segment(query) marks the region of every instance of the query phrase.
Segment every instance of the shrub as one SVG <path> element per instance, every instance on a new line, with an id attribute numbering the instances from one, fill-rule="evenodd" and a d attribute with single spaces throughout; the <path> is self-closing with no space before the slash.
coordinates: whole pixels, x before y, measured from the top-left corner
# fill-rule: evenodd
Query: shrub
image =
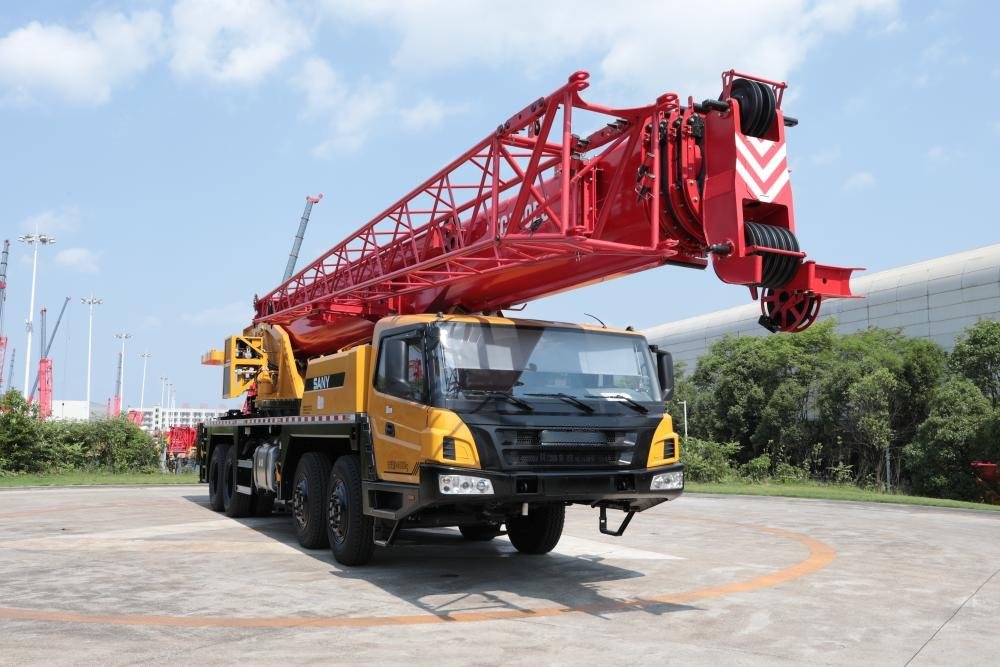
<path id="1" fill-rule="evenodd" d="M 981 496 L 982 489 L 976 485 L 971 462 L 980 457 L 982 432 L 991 412 L 989 402 L 975 384 L 965 378 L 955 378 L 938 387 L 933 394 L 930 415 L 919 427 L 914 442 L 905 448 L 903 462 L 910 476 L 914 489 L 918 494 L 973 501 Z"/>
<path id="2" fill-rule="evenodd" d="M 743 475 L 750 481 L 755 482 L 761 482 L 768 478 L 771 466 L 771 457 L 767 454 L 762 454 L 750 460 L 746 465 L 742 466 Z"/>
<path id="3" fill-rule="evenodd" d="M 11 390 L 0 397 L 0 472 L 31 473 L 59 472 L 74 469 L 101 468 L 114 472 L 128 472 L 151 470 L 157 465 L 158 450 L 152 438 L 129 420 L 123 417 L 90 422 L 38 422 L 37 407 L 26 402 L 18 391 Z"/>
<path id="4" fill-rule="evenodd" d="M 724 482 L 735 478 L 739 475 L 734 467 L 735 459 L 740 450 L 739 442 L 720 443 L 694 438 L 687 438 L 681 452 L 681 460 L 685 467 L 685 477 L 691 481 L 700 482 Z"/>

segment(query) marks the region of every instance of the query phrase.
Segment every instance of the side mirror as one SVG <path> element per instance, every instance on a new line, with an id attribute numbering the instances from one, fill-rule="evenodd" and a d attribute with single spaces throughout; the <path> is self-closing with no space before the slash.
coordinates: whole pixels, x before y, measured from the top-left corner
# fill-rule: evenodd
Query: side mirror
<path id="1" fill-rule="evenodd" d="M 674 367 L 671 353 L 665 350 L 661 350 L 653 344 L 650 348 L 656 358 L 657 368 L 657 375 L 662 393 L 662 400 L 665 402 L 671 400 L 674 394 Z"/>

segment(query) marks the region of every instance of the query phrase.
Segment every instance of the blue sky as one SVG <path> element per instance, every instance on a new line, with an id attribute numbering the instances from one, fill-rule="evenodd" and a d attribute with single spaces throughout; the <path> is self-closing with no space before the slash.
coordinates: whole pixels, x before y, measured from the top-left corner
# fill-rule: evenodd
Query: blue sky
<path id="1" fill-rule="evenodd" d="M 37 303 L 55 311 L 65 296 L 75 297 L 53 347 L 56 398 L 83 398 L 87 315 L 78 298 L 92 293 L 104 299 L 95 316 L 93 397 L 103 401 L 113 393 L 117 346 L 113 332 L 130 331 L 124 402 L 138 404 L 142 350 L 151 352 L 145 403 L 158 403 L 161 375 L 175 382 L 179 403 L 219 405 L 219 370 L 198 365 L 199 354 L 249 322 L 251 297 L 278 284 L 306 194 L 321 192 L 301 258 L 315 257 L 490 131 L 498 121 L 561 84 L 576 69 L 592 72 L 588 99 L 613 106 L 649 102 L 668 90 L 700 99 L 718 94 L 718 73 L 731 67 L 790 82 L 784 109 L 802 122 L 788 134 L 798 233 L 803 248 L 819 262 L 878 270 L 999 241 L 994 195 L 998 173 L 993 159 L 1000 145 L 1000 62 L 993 33 L 1000 14 L 994 3 L 863 0 L 686 3 L 676 2 L 447 2 L 215 0 L 101 2 L 5 3 L 0 22 L 0 231 L 10 239 L 37 226 L 59 241 L 41 252 Z M 525 315 L 577 322 L 589 311 L 611 324 L 643 327 L 746 302 L 746 290 L 721 284 L 712 274 L 668 267 L 534 302 Z M 13 380 L 21 385 L 30 276 L 29 249 L 13 243 L 5 327 L 19 358 Z"/>

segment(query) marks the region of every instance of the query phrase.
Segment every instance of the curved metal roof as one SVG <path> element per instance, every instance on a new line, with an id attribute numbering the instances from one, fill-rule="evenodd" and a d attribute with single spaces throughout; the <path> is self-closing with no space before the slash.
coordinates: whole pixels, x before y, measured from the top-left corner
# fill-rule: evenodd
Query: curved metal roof
<path id="1" fill-rule="evenodd" d="M 853 292 L 866 298 L 830 300 L 824 303 L 820 318 L 837 317 L 840 331 L 853 331 L 871 326 L 900 327 L 909 335 L 931 338 L 944 343 L 977 319 L 985 317 L 994 319 L 1000 316 L 1000 243 L 857 277 L 852 282 Z M 699 341 L 702 350 L 724 334 L 761 335 L 767 332 L 756 323 L 760 313 L 757 302 L 651 327 L 644 332 L 651 341 L 667 341 L 671 344 Z M 681 346 L 693 351 L 693 345 Z"/>

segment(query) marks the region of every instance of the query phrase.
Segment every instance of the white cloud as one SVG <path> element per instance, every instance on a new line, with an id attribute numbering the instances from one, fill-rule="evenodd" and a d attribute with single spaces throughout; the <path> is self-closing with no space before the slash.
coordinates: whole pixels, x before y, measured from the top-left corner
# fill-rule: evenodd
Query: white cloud
<path id="1" fill-rule="evenodd" d="M 843 186 L 845 190 L 852 191 L 856 191 L 868 189 L 874 187 L 876 180 L 872 173 L 865 171 L 860 171 L 849 176 L 845 181 Z"/>
<path id="2" fill-rule="evenodd" d="M 99 272 L 98 255 L 86 248 L 80 247 L 72 247 L 58 251 L 54 259 L 56 263 L 66 268 L 77 271 L 87 273 L 95 273 Z"/>
<path id="3" fill-rule="evenodd" d="M 467 112 L 470 108 L 469 104 L 454 105 L 450 106 L 439 100 L 429 97 L 425 97 L 411 107 L 399 110 L 404 127 L 415 130 L 424 129 L 438 126 L 449 116 Z"/>
<path id="4" fill-rule="evenodd" d="M 953 147 L 936 145 L 929 148 L 927 152 L 927 160 L 933 165 L 939 165 L 951 162 L 961 157 L 961 152 L 957 149 Z"/>
<path id="5" fill-rule="evenodd" d="M 811 156 L 811 160 L 814 164 L 821 165 L 827 165 L 838 161 L 841 155 L 841 150 L 840 146 L 834 146 L 819 152 Z"/>
<path id="6" fill-rule="evenodd" d="M 185 313 L 181 315 L 181 320 L 190 324 L 198 326 L 231 327 L 244 327 L 250 323 L 253 317 L 253 313 L 249 303 L 242 301 L 215 307 L 209 307 L 195 313 Z"/>
<path id="7" fill-rule="evenodd" d="M 306 102 L 304 113 L 307 117 L 325 119 L 328 126 L 327 136 L 317 144 L 313 151 L 317 156 L 325 157 L 337 152 L 357 150 L 366 140 L 370 128 L 390 111 L 395 93 L 394 86 L 389 82 L 374 83 L 366 79 L 353 86 L 344 81 L 343 76 L 322 58 L 314 57 L 306 61 L 300 72 L 293 78 L 292 85 L 303 94 Z"/>
<path id="8" fill-rule="evenodd" d="M 51 97 L 82 105 L 98 105 L 108 102 L 115 86 L 122 84 L 149 67 L 158 55 L 161 46 L 162 18 L 157 11 L 140 11 L 129 14 L 98 14 L 85 29 L 77 31 L 62 26 L 34 21 L 13 30 L 0 39 L 0 84 L 4 89 L 4 101 L 23 104 L 36 103 Z"/>
<path id="9" fill-rule="evenodd" d="M 310 33 L 302 19 L 281 0 L 179 0 L 172 9 L 171 59 L 170 64 L 173 71 L 181 77 L 200 78 L 226 83 L 253 84 L 271 74 L 291 56 L 309 47 Z"/>
<path id="10" fill-rule="evenodd" d="M 717 92 L 721 70 L 731 67 L 783 80 L 826 35 L 849 29 L 864 16 L 876 15 L 884 22 L 896 16 L 896 0 L 823 0 L 813 3 L 789 0 L 761 3 L 738 0 L 717 0 L 708 12 L 702 4 L 677 1 L 649 2 L 622 0 L 610 12 L 606 0 L 563 0 L 540 3 L 529 0 L 514 0 L 504 3 L 474 0 L 458 3 L 436 0 L 417 3 L 392 0 L 326 0 L 326 6 L 336 19 L 372 25 L 380 30 L 390 26 L 400 37 L 392 62 L 403 71 L 423 71 L 485 65 L 496 67 L 519 66 L 529 71 L 543 66 L 570 62 L 582 54 L 599 55 L 602 73 L 610 82 L 644 95 L 659 93 L 665 80 L 679 92 L 707 95 Z"/>
<path id="11" fill-rule="evenodd" d="M 46 233 L 52 235 L 67 232 L 72 232 L 77 229 L 79 221 L 79 211 L 71 206 L 60 210 L 47 210 L 31 216 L 23 220 L 20 224 L 20 229 L 28 233 Z"/>

